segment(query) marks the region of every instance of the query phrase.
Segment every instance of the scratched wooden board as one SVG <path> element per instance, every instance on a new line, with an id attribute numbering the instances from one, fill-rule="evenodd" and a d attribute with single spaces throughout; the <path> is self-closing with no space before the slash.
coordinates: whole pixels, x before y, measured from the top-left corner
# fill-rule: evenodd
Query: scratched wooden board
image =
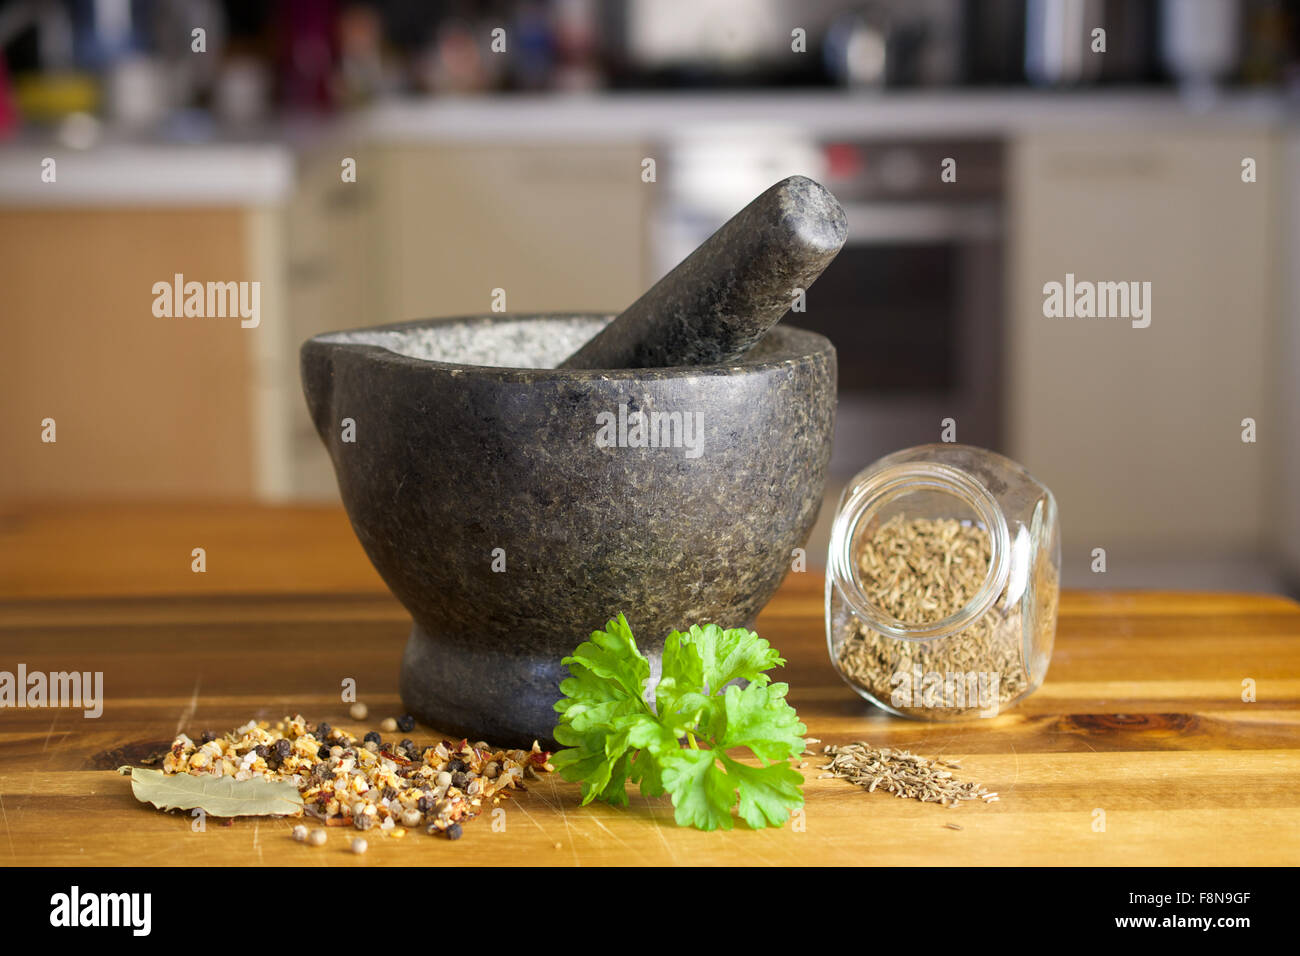
<path id="1" fill-rule="evenodd" d="M 1064 596 L 1057 647 L 1047 684 L 1019 707 L 992 720 L 926 725 L 876 713 L 843 685 L 826 660 L 820 577 L 796 574 L 760 618 L 758 629 L 787 655 L 791 699 L 813 735 L 828 743 L 860 740 L 964 759 L 963 775 L 1000 792 L 1001 801 L 947 810 L 818 778 L 820 758 L 806 758 L 806 829 L 702 833 L 675 827 L 668 802 L 634 797 L 630 808 L 580 807 L 577 788 L 551 775 L 505 804 L 505 830 L 494 832 L 486 816 L 471 822 L 457 843 L 412 832 L 402 841 L 375 837 L 363 858 L 345 852 L 349 830 L 333 829 L 323 849 L 293 843 L 288 819 L 209 821 L 205 833 L 192 833 L 189 818 L 139 805 L 113 767 L 142 757 L 180 731 L 227 730 L 251 717 L 274 719 L 293 711 L 355 730 L 337 696 L 341 678 L 354 677 L 371 709 L 370 727 L 399 711 L 395 672 L 408 625 L 400 606 L 382 594 L 9 600 L 0 604 L 0 669 L 104 671 L 107 703 L 98 721 L 69 710 L 0 710 L 0 859 L 12 864 L 293 864 L 346 866 L 472 864 L 1294 864 L 1300 857 L 1300 604 L 1269 596 L 1071 593 Z M 1257 682 L 1257 702 L 1241 701 L 1245 677 Z M 1093 829 L 1098 809 L 1105 812 L 1105 832 Z"/>

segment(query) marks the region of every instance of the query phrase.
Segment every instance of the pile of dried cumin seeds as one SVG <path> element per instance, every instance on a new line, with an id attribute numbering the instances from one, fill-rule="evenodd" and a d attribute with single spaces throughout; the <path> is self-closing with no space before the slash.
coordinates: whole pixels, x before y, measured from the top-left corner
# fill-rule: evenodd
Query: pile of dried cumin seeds
<path id="1" fill-rule="evenodd" d="M 163 772 L 291 782 L 300 790 L 306 813 L 331 826 L 350 826 L 401 837 L 407 829 L 422 826 L 430 833 L 458 839 L 462 823 L 478 815 L 486 803 L 498 803 L 507 790 L 526 789 L 523 779 L 553 770 L 549 754 L 534 743 L 532 751 L 494 749 L 484 742 L 446 741 L 423 747 L 406 738 L 398 742 L 386 741 L 375 731 L 360 738 L 326 723 L 309 724 L 300 714 L 275 723 L 252 721 L 221 737 L 205 732 L 197 743 L 183 733 L 174 740 L 163 761 Z M 405 716 L 397 725 L 413 729 L 414 719 Z"/>
<path id="2" fill-rule="evenodd" d="M 836 777 L 861 786 L 869 792 L 882 789 L 898 797 L 938 803 L 950 809 L 963 801 L 981 799 L 987 803 L 998 802 L 998 794 L 976 783 L 957 780 L 951 771 L 962 769 L 958 761 L 925 758 L 903 750 L 887 748 L 873 748 L 863 740 L 842 746 L 826 745 L 822 752 L 833 759 L 822 768 L 827 771 L 819 775 L 819 779 Z"/>

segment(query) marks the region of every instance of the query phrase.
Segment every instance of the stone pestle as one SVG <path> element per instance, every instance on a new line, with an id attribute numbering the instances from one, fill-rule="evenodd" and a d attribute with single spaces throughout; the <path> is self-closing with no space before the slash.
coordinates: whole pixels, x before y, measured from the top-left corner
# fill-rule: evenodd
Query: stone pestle
<path id="1" fill-rule="evenodd" d="M 847 239 L 847 221 L 842 207 L 826 188 L 805 176 L 792 176 L 773 185 L 741 210 L 612 322 L 560 365 L 561 369 L 655 368 L 732 363 L 744 354 L 790 309 L 799 289 L 806 290 L 832 261 Z"/>

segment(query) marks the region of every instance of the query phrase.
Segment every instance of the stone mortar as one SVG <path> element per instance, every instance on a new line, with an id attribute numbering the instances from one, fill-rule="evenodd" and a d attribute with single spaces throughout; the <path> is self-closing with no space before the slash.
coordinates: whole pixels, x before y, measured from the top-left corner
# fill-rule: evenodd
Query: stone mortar
<path id="1" fill-rule="evenodd" d="M 311 416 L 329 452 L 351 524 L 374 566 L 415 620 L 401 666 L 400 692 L 408 711 L 439 730 L 503 745 L 551 744 L 564 655 L 622 611 L 655 669 L 666 633 L 696 623 L 748 626 L 776 591 L 818 516 L 830 453 L 836 390 L 835 350 L 823 336 L 779 325 L 743 358 L 729 365 L 631 370 L 559 370 L 553 367 L 609 322 L 609 315 L 487 315 L 431 320 L 315 336 L 301 348 L 301 374 Z M 662 429 L 670 447 L 604 446 L 601 415 L 620 416 L 620 404 L 632 413 L 680 413 L 702 423 L 702 444 L 692 434 Z M 354 421 L 355 441 L 343 441 L 345 417 Z"/>

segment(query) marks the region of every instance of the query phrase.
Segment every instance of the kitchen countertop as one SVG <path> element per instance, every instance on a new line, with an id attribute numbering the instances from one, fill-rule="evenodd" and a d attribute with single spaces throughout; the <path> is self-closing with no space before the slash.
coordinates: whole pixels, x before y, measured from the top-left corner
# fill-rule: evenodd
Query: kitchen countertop
<path id="1" fill-rule="evenodd" d="M 26 143 L 0 148 L 0 206 L 253 206 L 280 203 L 290 196 L 295 182 L 294 152 L 280 143 L 207 143 L 203 144 L 111 143 L 81 152 L 51 144 Z M 56 182 L 42 182 L 42 165 L 46 157 L 56 159 Z"/>
<path id="2" fill-rule="evenodd" d="M 667 802 L 634 797 L 629 808 L 579 807 L 577 787 L 549 775 L 505 803 L 504 831 L 478 818 L 455 844 L 416 833 L 399 842 L 376 837 L 363 858 L 345 853 L 346 831 L 334 831 L 323 849 L 293 843 L 288 819 L 209 820 L 205 833 L 192 833 L 188 816 L 163 814 L 136 802 L 114 766 L 143 759 L 179 731 L 228 730 L 254 716 L 273 720 L 293 711 L 354 729 L 337 694 L 341 677 L 354 677 L 376 723 L 398 712 L 397 663 L 410 621 L 370 570 L 338 509 L 143 506 L 11 509 L 0 515 L 0 669 L 103 671 L 107 704 L 99 720 L 65 708 L 0 710 L 0 862 L 36 864 L 532 864 L 1029 864 L 1074 865 L 1294 864 L 1300 849 L 1300 605 L 1283 598 L 1224 594 L 1068 592 L 1063 595 L 1056 651 L 1046 684 L 1020 706 L 991 720 L 933 725 L 892 718 L 867 706 L 841 682 L 826 659 L 820 574 L 792 575 L 755 625 L 790 661 L 781 675 L 810 735 L 830 744 L 862 739 L 927 755 L 964 758 L 961 774 L 1001 793 L 1001 801 L 946 810 L 818 778 L 820 757 L 806 758 L 806 829 L 705 833 L 675 828 Z M 208 546 L 208 573 L 189 572 L 190 547 Z M 1256 681 L 1258 702 L 1241 701 L 1244 679 Z"/>
<path id="3" fill-rule="evenodd" d="M 192 143 L 119 139 L 110 133 L 102 144 L 81 152 L 61 146 L 50 136 L 34 132 L 0 149 L 0 205 L 254 205 L 283 201 L 293 190 L 297 157 L 303 152 L 337 142 L 350 150 L 376 144 L 521 142 L 591 144 L 690 141 L 701 134 L 712 137 L 804 135 L 821 138 L 1010 136 L 1025 130 L 1119 128 L 1177 130 L 1286 127 L 1292 114 L 1285 100 L 1275 94 L 1231 92 L 1205 102 L 1190 101 L 1172 91 L 898 91 L 882 92 L 816 91 L 675 94 L 615 92 L 606 94 L 458 96 L 387 101 L 327 120 L 288 123 Z M 49 155 L 59 162 L 57 184 L 41 182 L 41 161 Z"/>
<path id="4" fill-rule="evenodd" d="M 1275 95 L 1230 93 L 1204 103 L 1192 102 L 1173 92 L 1058 92 L 1031 90 L 961 91 L 814 91 L 677 94 L 613 93 L 602 96 L 505 96 L 486 100 L 464 97 L 384 102 L 355 115 L 355 131 L 369 141 L 448 141 L 555 140 L 587 142 L 669 140 L 702 132 L 716 137 L 730 130 L 788 128 L 816 137 L 924 137 L 1003 136 L 1029 129 L 1117 127 L 1195 128 L 1211 125 L 1278 125 L 1288 117 L 1285 102 Z"/>

